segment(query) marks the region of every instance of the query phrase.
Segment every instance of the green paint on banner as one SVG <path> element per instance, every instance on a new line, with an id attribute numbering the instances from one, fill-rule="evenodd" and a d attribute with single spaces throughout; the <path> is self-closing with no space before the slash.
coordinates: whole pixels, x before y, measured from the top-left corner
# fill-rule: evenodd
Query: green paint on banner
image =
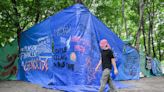
<path id="1" fill-rule="evenodd" d="M 18 56 L 17 58 L 18 54 L 18 47 L 16 39 L 15 41 L 13 41 L 9 46 L 9 44 L 4 47 L 0 48 L 0 80 L 16 80 L 16 75 L 18 63 Z"/>

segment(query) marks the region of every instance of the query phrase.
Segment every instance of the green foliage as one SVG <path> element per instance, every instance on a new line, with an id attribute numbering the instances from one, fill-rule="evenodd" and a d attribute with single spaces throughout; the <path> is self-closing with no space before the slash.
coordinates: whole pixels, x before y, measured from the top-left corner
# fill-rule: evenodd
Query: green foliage
<path id="1" fill-rule="evenodd" d="M 53 15 L 54 14 L 62 9 L 67 7 L 73 4 L 73 1 L 65 0 L 1 0 L 0 3 L 0 47 L 5 44 L 10 43 L 10 40 L 17 37 L 17 32 L 19 29 L 20 26 L 21 31 L 24 31 L 31 27 L 33 25 L 43 20 L 49 16 Z M 11 1 L 16 1 L 16 5 L 13 5 L 15 4 Z M 15 6 L 17 10 L 17 13 L 14 8 Z"/>

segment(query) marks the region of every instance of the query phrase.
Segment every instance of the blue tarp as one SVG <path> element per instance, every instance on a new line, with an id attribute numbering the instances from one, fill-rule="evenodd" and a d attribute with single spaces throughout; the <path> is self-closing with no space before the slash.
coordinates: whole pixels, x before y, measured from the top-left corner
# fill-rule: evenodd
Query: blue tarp
<path id="1" fill-rule="evenodd" d="M 72 6 L 65 9 L 50 17 L 26 31 L 21 33 L 20 50 L 20 56 L 18 74 L 18 79 L 27 81 L 44 86 L 44 87 L 58 89 L 73 89 L 72 87 L 75 86 L 80 90 L 80 86 L 85 88 L 82 90 L 97 90 L 97 86 L 101 85 L 99 81 L 101 76 L 102 71 L 101 69 L 97 72 L 95 72 L 95 68 L 99 61 L 100 57 L 100 52 L 99 43 L 101 39 L 107 39 L 114 53 L 116 59 L 117 65 L 119 72 L 120 73 L 116 76 L 111 73 L 112 78 L 116 80 L 139 79 L 139 73 L 136 68 L 140 66 L 137 66 L 133 70 L 138 72 L 136 73 L 130 74 L 125 71 L 133 67 L 125 67 L 124 63 L 125 63 L 127 59 L 126 56 L 125 46 L 124 42 L 98 19 L 93 15 L 89 11 L 86 7 L 81 4 L 76 4 Z M 133 66 L 133 63 L 129 63 L 130 66 Z"/>
<path id="2" fill-rule="evenodd" d="M 152 58 L 151 64 L 152 70 L 152 74 L 156 76 L 161 76 L 162 75 L 162 71 L 160 61 L 158 61 L 155 57 L 153 60 Z"/>

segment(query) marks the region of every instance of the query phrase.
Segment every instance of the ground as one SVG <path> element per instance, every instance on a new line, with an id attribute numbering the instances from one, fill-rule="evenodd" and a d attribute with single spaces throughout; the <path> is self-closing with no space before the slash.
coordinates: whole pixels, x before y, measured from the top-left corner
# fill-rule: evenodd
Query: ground
<path id="1" fill-rule="evenodd" d="M 136 80 L 120 81 L 123 83 L 129 84 L 133 85 L 133 86 L 129 88 L 119 89 L 118 92 L 164 92 L 164 77 L 153 77 L 149 78 L 141 78 L 140 80 Z M 43 88 L 37 85 L 31 84 L 26 82 L 18 81 L 0 81 L 0 92 L 59 92 L 61 91 L 57 91 Z"/>
<path id="2" fill-rule="evenodd" d="M 164 92 L 164 76 L 162 77 L 155 77 L 147 78 L 143 78 L 139 80 L 135 80 L 123 81 L 125 83 L 131 84 L 135 87 L 130 88 L 126 89 L 128 88 L 124 89 L 119 89 L 119 92 Z"/>

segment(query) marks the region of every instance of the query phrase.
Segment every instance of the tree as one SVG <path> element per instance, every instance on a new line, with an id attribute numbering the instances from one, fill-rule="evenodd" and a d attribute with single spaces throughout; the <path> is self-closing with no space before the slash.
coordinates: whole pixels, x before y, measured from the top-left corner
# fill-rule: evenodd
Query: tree
<path id="1" fill-rule="evenodd" d="M 122 19 L 124 26 L 126 34 L 126 39 L 128 39 L 128 32 L 127 27 L 126 18 L 124 12 L 125 14 L 124 9 L 125 5 L 123 4 L 125 3 L 124 0 L 122 0 L 122 13 L 123 19 Z"/>
<path id="2" fill-rule="evenodd" d="M 0 25 L 1 23 L 0 30 L 1 35 L 0 38 L 0 43 L 6 44 L 9 43 L 11 38 L 13 39 L 13 38 L 15 39 L 17 35 L 18 40 L 18 44 L 19 46 L 20 33 L 26 30 L 33 25 L 37 23 L 51 15 L 66 7 L 67 7 L 73 4 L 73 2 L 72 1 L 64 0 L 28 0 L 7 0 L 5 1 L 0 1 Z"/>
<path id="3" fill-rule="evenodd" d="M 143 20 L 144 6 L 144 1 L 142 0 L 139 1 L 139 6 L 140 16 L 139 25 L 136 37 L 136 41 L 135 46 L 136 44 L 136 48 L 139 52 L 140 40 L 140 35 L 142 30 L 144 30 L 143 27 L 144 29 L 143 24 Z"/>

